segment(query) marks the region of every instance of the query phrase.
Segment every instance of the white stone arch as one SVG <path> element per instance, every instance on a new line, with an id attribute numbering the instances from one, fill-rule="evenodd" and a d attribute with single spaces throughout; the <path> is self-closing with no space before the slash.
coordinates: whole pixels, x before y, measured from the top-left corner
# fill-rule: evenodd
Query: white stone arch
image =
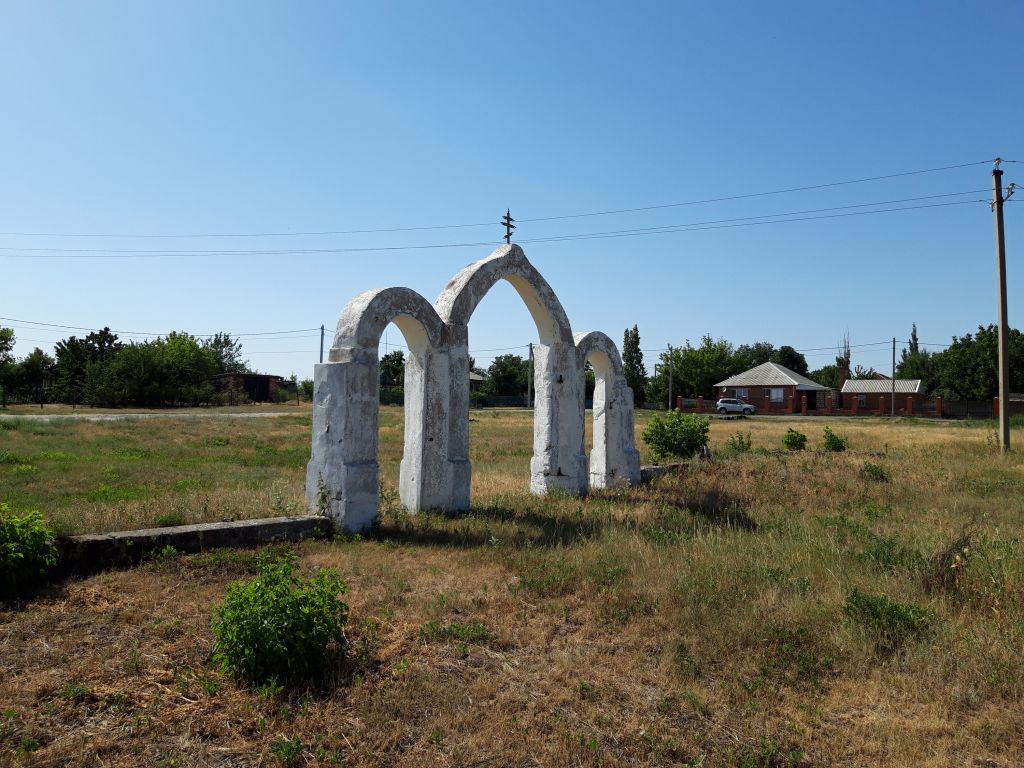
<path id="1" fill-rule="evenodd" d="M 584 387 L 585 365 L 589 358 L 595 373 L 595 386 L 593 402 L 593 446 L 589 459 L 589 483 L 591 488 L 602 489 L 627 484 L 637 484 L 640 479 L 640 461 L 634 438 L 634 412 L 633 393 L 626 383 L 620 354 L 614 342 L 604 333 L 597 331 L 575 334 L 576 358 L 576 375 Z M 582 425 L 585 420 L 585 401 L 582 397 L 578 406 L 578 417 Z M 586 447 L 581 444 L 580 452 L 584 452 Z"/>
<path id="2" fill-rule="evenodd" d="M 438 314 L 446 326 L 450 366 L 451 396 L 448 453 L 457 497 L 453 501 L 455 509 L 468 509 L 471 472 L 469 453 L 468 323 L 479 302 L 499 279 L 508 281 L 521 296 L 537 326 L 540 342 L 534 349 L 535 415 L 533 457 L 531 461 L 531 492 L 542 494 L 554 490 L 583 495 L 587 489 L 586 459 L 581 449 L 583 442 L 582 424 L 577 415 L 578 403 L 582 395 L 581 383 L 575 375 L 576 357 L 571 327 L 562 305 L 548 283 L 527 259 L 520 246 L 512 244 L 499 247 L 488 257 L 466 267 L 452 279 L 435 302 Z M 465 496 L 457 496 L 464 489 Z"/>
<path id="3" fill-rule="evenodd" d="M 399 487 L 402 504 L 411 511 L 429 508 L 449 509 L 452 495 L 449 463 L 447 459 L 449 367 L 444 324 L 432 305 L 418 293 L 405 287 L 369 290 L 353 298 L 341 313 L 327 363 L 315 365 L 312 452 L 307 470 L 306 495 L 308 506 L 329 516 L 341 530 L 356 531 L 370 527 L 378 514 L 379 498 L 378 431 L 379 377 L 378 345 L 384 329 L 392 322 L 400 328 L 410 348 L 405 370 L 405 441 Z"/>

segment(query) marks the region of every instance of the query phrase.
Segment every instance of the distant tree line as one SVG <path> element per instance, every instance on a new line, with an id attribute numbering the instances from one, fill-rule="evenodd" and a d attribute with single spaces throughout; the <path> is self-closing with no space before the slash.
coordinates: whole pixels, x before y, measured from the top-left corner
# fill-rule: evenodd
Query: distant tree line
<path id="1" fill-rule="evenodd" d="M 623 347 L 625 375 L 633 390 L 636 402 L 668 403 L 668 370 L 672 371 L 673 395 L 716 397 L 715 384 L 765 362 L 774 362 L 827 387 L 840 389 L 844 378 L 857 379 L 874 378 L 877 374 L 873 368 L 853 363 L 848 335 L 839 342 L 835 362 L 810 371 L 805 356 L 789 345 L 777 347 L 766 341 L 734 346 L 725 339 L 715 339 L 706 334 L 696 346 L 687 341 L 682 347 L 660 353 L 656 374 L 647 378 L 639 351 L 639 334 L 635 326 L 631 331 L 627 329 Z M 979 326 L 977 332 L 953 337 L 951 344 L 944 350 L 929 351 L 921 347 L 915 323 L 896 367 L 897 379 L 922 379 L 925 397 L 940 396 L 953 400 L 986 400 L 997 394 L 997 329 L 995 325 Z M 1012 328 L 1009 335 L 1010 391 L 1024 393 L 1024 334 Z M 636 397 L 639 390 L 644 397 Z"/>
<path id="2" fill-rule="evenodd" d="M 107 327 L 81 338 L 71 336 L 57 343 L 52 356 L 38 347 L 19 361 L 13 357 L 15 334 L 11 328 L 0 328 L 0 385 L 3 401 L 55 402 L 108 407 L 131 406 L 171 406 L 219 403 L 233 399 L 231 392 L 224 392 L 215 386 L 213 378 L 219 374 L 249 372 L 248 363 L 243 360 L 241 343 L 225 332 L 202 340 L 184 332 L 174 332 L 154 340 L 124 343 Z"/>

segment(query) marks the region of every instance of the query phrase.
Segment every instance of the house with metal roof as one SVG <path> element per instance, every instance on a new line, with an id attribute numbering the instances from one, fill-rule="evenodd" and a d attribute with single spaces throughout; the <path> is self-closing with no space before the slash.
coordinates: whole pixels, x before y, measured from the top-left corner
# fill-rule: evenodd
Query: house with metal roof
<path id="1" fill-rule="evenodd" d="M 892 398 L 895 391 L 896 412 L 906 414 L 913 413 L 915 405 L 924 398 L 923 382 L 919 379 L 851 379 L 844 382 L 841 391 L 844 408 L 853 407 L 855 399 L 857 411 L 888 413 L 892 410 Z"/>
<path id="2" fill-rule="evenodd" d="M 830 389 L 777 363 L 767 362 L 715 384 L 720 397 L 736 397 L 755 405 L 760 412 L 799 412 L 804 409 L 804 399 L 806 396 L 806 411 L 824 411 L 827 407 L 826 399 L 831 393 Z"/>

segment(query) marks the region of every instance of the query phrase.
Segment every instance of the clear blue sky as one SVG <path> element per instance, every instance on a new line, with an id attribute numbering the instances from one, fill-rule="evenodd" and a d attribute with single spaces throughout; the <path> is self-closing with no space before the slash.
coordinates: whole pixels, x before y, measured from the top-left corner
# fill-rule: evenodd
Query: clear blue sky
<path id="1" fill-rule="evenodd" d="M 405 284 L 433 300 L 457 269 L 490 253 L 491 245 L 381 252 L 112 258 L 78 253 L 55 256 L 38 248 L 203 251 L 284 250 L 500 242 L 498 219 L 508 206 L 521 222 L 516 238 L 562 299 L 575 331 L 600 329 L 619 342 L 626 327 L 638 323 L 645 350 L 711 335 L 739 343 L 765 340 L 802 349 L 834 346 L 847 330 L 853 345 L 906 337 L 915 321 L 922 341 L 941 343 L 996 319 L 996 283 L 992 214 L 982 202 L 891 213 L 617 238 L 529 243 L 532 238 L 703 222 L 959 193 L 890 207 L 990 198 L 990 157 L 1007 157 L 1005 181 L 1024 183 L 1024 109 L 1020 81 L 1024 3 L 491 3 L 22 2 L 4 4 L 0 51 L 0 230 L 2 235 L 0 316 L 65 325 L 147 332 L 246 333 L 333 326 L 348 298 L 368 288 Z M 524 346 L 537 332 L 512 289 L 502 282 L 482 303 L 471 327 L 471 350 Z M 308 378 L 317 357 L 318 333 L 243 339 L 245 356 L 259 370 Z M 972 167 L 809 191 L 614 215 L 534 222 L 528 219 L 684 202 L 963 164 Z M 46 236 L 39 233 L 187 235 L 368 229 L 482 223 L 487 227 L 321 236 L 162 239 Z M 1024 243 L 1024 204 L 1006 205 L 1011 324 L 1024 286 L 1016 255 Z M 0 320 L 17 331 L 19 357 L 71 333 Z M 888 348 L 854 348 L 854 362 L 888 370 Z M 834 350 L 807 353 L 811 369 L 831 361 Z M 482 366 L 498 351 L 475 355 Z"/>

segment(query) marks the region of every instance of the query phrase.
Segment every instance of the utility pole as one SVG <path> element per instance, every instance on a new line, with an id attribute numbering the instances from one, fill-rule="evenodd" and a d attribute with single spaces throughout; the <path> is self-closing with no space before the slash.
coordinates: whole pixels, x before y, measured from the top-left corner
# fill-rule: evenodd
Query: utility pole
<path id="1" fill-rule="evenodd" d="M 892 342 L 892 367 L 891 390 L 891 417 L 895 418 L 895 405 L 896 383 L 896 338 L 894 335 Z"/>
<path id="2" fill-rule="evenodd" d="M 320 330 L 320 346 L 319 361 L 322 365 L 323 361 L 324 340 L 325 332 L 325 326 L 326 325 L 322 324 Z"/>
<path id="3" fill-rule="evenodd" d="M 526 404 L 527 408 L 531 408 L 532 392 L 532 382 L 534 374 L 534 359 L 533 344 L 531 341 L 528 345 L 528 368 L 527 387 L 528 385 Z"/>
<path id="4" fill-rule="evenodd" d="M 997 158 L 992 172 L 994 199 L 992 206 L 995 218 L 998 283 L 998 394 L 999 409 L 998 428 L 1001 448 L 1004 453 L 1010 449 L 1009 408 L 1008 333 L 1007 300 L 1004 229 L 1003 212 L 1002 171 L 999 167 L 1001 159 Z"/>
<path id="5" fill-rule="evenodd" d="M 668 343 L 668 409 L 671 413 L 673 409 L 673 399 L 672 395 L 673 391 L 673 380 L 672 376 L 673 372 L 672 345 Z"/>

